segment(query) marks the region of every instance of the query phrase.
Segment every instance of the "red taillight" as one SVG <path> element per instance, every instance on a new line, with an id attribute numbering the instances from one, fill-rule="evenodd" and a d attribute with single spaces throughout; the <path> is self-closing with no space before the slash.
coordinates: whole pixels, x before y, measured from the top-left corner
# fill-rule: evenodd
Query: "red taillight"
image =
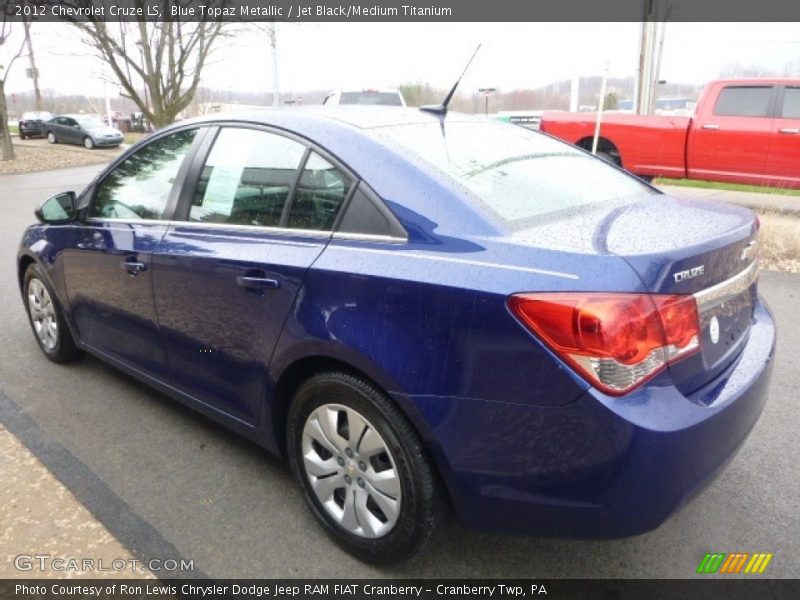
<path id="1" fill-rule="evenodd" d="M 686 356 L 700 348 L 699 321 L 695 299 L 691 296 L 604 293 L 542 293 L 512 295 L 507 302 L 510 310 L 547 345 L 602 391 L 612 395 L 623 395 L 653 376 L 668 364 Z"/>

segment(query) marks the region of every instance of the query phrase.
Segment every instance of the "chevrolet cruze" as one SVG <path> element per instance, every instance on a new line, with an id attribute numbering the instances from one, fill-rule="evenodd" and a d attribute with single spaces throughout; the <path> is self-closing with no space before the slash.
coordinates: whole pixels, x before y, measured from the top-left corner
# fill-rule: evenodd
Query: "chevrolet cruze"
<path id="1" fill-rule="evenodd" d="M 757 218 L 743 208 L 669 197 L 612 165 L 546 135 L 483 119 L 400 109 L 294 109 L 185 121 L 152 135 L 123 154 L 81 192 L 56 195 L 37 209 L 38 223 L 25 230 L 18 257 L 19 284 L 35 338 L 47 358 L 62 363 L 88 352 L 287 458 L 313 515 L 337 543 L 364 560 L 383 562 L 405 558 L 426 547 L 449 511 L 468 526 L 544 536 L 591 538 L 631 536 L 656 527 L 722 470 L 751 431 L 765 403 L 775 342 L 774 320 L 758 294 Z"/>

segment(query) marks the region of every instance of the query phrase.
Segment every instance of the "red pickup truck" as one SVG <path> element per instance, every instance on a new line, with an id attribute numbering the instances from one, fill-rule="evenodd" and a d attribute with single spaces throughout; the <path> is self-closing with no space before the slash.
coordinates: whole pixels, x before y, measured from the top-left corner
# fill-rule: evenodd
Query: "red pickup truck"
<path id="1" fill-rule="evenodd" d="M 647 179 L 658 176 L 753 184 L 796 189 L 800 189 L 800 79 L 758 79 L 717 80 L 708 84 L 700 97 L 693 117 L 650 116 L 609 113 L 603 114 L 597 152 L 629 171 Z M 542 117 L 540 130 L 591 151 L 596 113 L 545 112 Z"/>

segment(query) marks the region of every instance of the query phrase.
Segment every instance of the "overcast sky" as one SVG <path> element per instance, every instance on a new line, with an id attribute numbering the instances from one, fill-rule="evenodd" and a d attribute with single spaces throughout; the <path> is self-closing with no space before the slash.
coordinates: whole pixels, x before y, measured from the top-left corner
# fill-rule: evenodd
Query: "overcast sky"
<path id="1" fill-rule="evenodd" d="M 484 45 L 462 83 L 463 91 L 480 87 L 508 89 L 537 87 L 559 79 L 600 74 L 608 61 L 611 76 L 634 76 L 638 61 L 640 23 L 473 23 L 419 23 L 279 24 L 279 77 L 282 93 L 341 87 L 391 87 L 406 82 L 427 82 L 440 87 L 450 86 L 479 41 Z M 702 83 L 717 76 L 732 61 L 782 71 L 786 63 L 800 64 L 800 23 L 667 23 L 661 78 L 671 82 Z M 69 25 L 57 23 L 34 23 L 32 29 L 42 87 L 64 93 L 103 95 L 102 65 L 80 44 L 77 34 Z M 266 34 L 248 29 L 219 49 L 204 75 L 204 85 L 224 90 L 272 91 L 271 62 Z M 26 61 L 22 58 L 8 77 L 6 89 L 9 94 L 32 88 L 25 76 Z M 0 65 L 15 44 L 8 42 L 0 55 Z M 14 36 L 21 36 L 22 28 L 18 25 Z"/>

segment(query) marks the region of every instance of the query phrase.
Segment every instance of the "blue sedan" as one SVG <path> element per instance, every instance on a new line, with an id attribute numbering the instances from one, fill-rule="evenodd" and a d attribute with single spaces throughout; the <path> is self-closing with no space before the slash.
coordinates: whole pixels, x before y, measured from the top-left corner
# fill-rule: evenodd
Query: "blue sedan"
<path id="1" fill-rule="evenodd" d="M 774 321 L 758 293 L 757 218 L 746 209 L 669 197 L 610 164 L 545 135 L 485 119 L 398 109 L 328 107 L 323 111 L 292 109 L 188 120 L 154 134 L 124 153 L 79 194 L 65 192 L 42 203 L 18 253 L 19 284 L 36 341 L 49 360 L 66 363 L 88 352 L 287 458 L 310 509 L 323 527 L 342 547 L 364 560 L 382 563 L 409 557 L 428 545 L 450 511 L 468 526 L 534 535 L 586 538 L 630 536 L 655 528 L 726 466 L 757 421 L 766 400 L 775 341 Z"/>

